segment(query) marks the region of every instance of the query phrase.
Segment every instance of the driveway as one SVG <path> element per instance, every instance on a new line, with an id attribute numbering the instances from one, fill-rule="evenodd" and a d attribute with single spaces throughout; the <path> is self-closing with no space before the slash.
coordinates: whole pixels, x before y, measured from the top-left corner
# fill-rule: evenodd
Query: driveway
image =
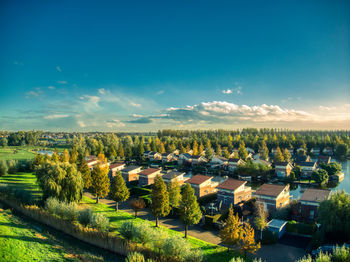
<path id="1" fill-rule="evenodd" d="M 294 262 L 299 259 L 303 257 L 306 253 L 304 249 L 277 243 L 279 244 L 267 245 L 263 245 L 258 251 L 255 257 L 259 257 L 263 260 L 261 261 L 272 262 Z"/>

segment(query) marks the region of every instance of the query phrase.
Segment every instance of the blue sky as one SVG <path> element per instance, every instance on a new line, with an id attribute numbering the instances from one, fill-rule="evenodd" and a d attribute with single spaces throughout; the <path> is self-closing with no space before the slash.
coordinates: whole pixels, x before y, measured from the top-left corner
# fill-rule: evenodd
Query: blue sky
<path id="1" fill-rule="evenodd" d="M 305 128 L 350 128 L 350 28 L 350 1 L 344 1 L 16 1 L 3 0 L 0 4 L 0 129 L 18 130 L 29 129 L 80 131 L 145 131 L 163 128 L 195 128 L 283 127 L 296 129 Z"/>

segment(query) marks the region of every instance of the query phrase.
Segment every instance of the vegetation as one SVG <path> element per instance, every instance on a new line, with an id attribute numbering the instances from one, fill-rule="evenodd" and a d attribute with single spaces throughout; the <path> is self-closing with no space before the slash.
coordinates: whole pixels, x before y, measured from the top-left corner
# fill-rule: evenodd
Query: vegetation
<path id="1" fill-rule="evenodd" d="M 326 184 L 328 181 L 329 177 L 327 171 L 323 169 L 319 169 L 313 172 L 311 178 L 316 181 L 315 182 L 321 186 Z"/>
<path id="2" fill-rule="evenodd" d="M 144 208 L 145 208 L 146 204 L 144 200 L 141 198 L 135 199 L 137 198 L 130 200 L 130 205 L 133 210 L 134 210 L 135 214 L 135 219 L 137 216 L 138 211 Z"/>
<path id="3" fill-rule="evenodd" d="M 152 213 L 152 214 L 156 216 L 156 227 L 158 227 L 158 221 L 159 217 L 163 217 L 169 214 L 170 210 L 169 199 L 169 193 L 165 184 L 163 180 L 160 176 L 157 176 L 154 181 L 154 182 L 151 194 L 151 204 L 150 209 Z"/>
<path id="4" fill-rule="evenodd" d="M 118 213 L 118 206 L 119 202 L 124 201 L 126 201 L 129 197 L 130 193 L 128 187 L 127 189 L 126 184 L 124 180 L 120 171 L 119 171 L 114 178 L 111 185 L 111 194 L 110 192 L 111 199 L 113 199 L 116 203 L 116 210 Z"/>
<path id="5" fill-rule="evenodd" d="M 181 197 L 181 189 L 179 183 L 177 181 L 169 183 L 168 187 L 169 195 L 169 204 L 173 211 L 175 207 L 176 208 L 180 205 Z"/>
<path id="6" fill-rule="evenodd" d="M 107 196 L 109 192 L 110 188 L 110 181 L 108 175 L 109 170 L 107 165 L 98 164 L 93 168 L 92 175 L 92 182 L 91 189 L 93 193 L 96 197 L 96 203 L 98 203 L 99 199 L 99 198 Z"/>

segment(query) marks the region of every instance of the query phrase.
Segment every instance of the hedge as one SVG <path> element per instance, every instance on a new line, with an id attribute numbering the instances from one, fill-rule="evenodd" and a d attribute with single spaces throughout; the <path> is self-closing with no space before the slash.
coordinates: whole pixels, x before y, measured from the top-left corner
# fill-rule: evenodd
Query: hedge
<path id="1" fill-rule="evenodd" d="M 294 221 L 289 221 L 286 226 L 286 231 L 289 232 L 301 234 L 307 235 L 311 235 L 315 232 L 316 228 L 316 225 L 310 224 L 301 223 Z"/>

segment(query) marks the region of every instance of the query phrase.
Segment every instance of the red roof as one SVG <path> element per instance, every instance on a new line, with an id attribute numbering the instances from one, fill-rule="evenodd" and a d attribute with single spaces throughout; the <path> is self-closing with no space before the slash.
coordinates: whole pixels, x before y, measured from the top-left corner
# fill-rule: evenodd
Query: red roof
<path id="1" fill-rule="evenodd" d="M 160 171 L 160 169 L 156 168 L 148 168 L 144 170 L 142 170 L 139 174 L 139 175 L 143 175 L 147 176 L 151 175 L 156 172 Z"/>
<path id="2" fill-rule="evenodd" d="M 300 199 L 300 201 L 319 202 L 321 202 L 327 199 L 328 199 L 329 196 L 331 191 L 329 190 L 313 189 L 309 188 L 305 190 L 305 191 Z"/>
<path id="3" fill-rule="evenodd" d="M 264 184 L 258 188 L 255 193 L 255 195 L 261 195 L 277 197 L 280 193 L 282 193 L 285 188 L 289 189 L 289 185 L 285 186 L 285 185 L 284 185 Z"/>
<path id="4" fill-rule="evenodd" d="M 197 174 L 197 175 L 194 176 L 190 179 L 185 182 L 188 183 L 193 184 L 197 184 L 199 185 L 213 178 L 212 176 L 209 176 Z"/>
<path id="5" fill-rule="evenodd" d="M 239 187 L 247 183 L 247 181 L 243 181 L 234 179 L 228 179 L 222 183 L 216 188 L 221 189 L 222 189 L 234 191 Z"/>
<path id="6" fill-rule="evenodd" d="M 109 166 L 110 168 L 111 169 L 125 165 L 125 163 L 114 163 Z"/>

